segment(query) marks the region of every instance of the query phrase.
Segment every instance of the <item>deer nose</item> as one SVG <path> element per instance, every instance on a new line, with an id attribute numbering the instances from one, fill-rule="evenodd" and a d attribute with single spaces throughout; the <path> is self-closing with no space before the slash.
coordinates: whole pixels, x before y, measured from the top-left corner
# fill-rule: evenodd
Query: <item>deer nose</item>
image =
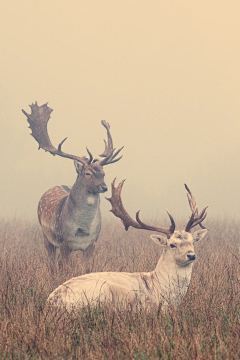
<path id="1" fill-rule="evenodd" d="M 188 259 L 193 261 L 194 260 L 196 259 L 196 255 L 194 253 L 192 254 L 187 254 Z"/>
<path id="2" fill-rule="evenodd" d="M 108 189 L 106 185 L 104 184 L 105 185 L 101 185 L 101 188 L 102 192 L 106 192 Z"/>

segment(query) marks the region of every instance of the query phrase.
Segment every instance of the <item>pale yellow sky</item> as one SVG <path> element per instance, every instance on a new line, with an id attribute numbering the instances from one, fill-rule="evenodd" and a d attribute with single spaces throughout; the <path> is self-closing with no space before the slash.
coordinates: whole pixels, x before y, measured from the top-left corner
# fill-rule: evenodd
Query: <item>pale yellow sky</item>
<path id="1" fill-rule="evenodd" d="M 101 118 L 110 122 L 114 143 L 117 148 L 124 145 L 123 158 L 120 162 L 106 167 L 106 182 L 109 186 L 115 175 L 119 181 L 127 177 L 123 192 L 124 204 L 131 214 L 141 207 L 143 219 L 155 215 L 165 215 L 166 206 L 175 215 L 188 216 L 189 210 L 183 185 L 186 182 L 194 194 L 200 207 L 208 204 L 210 216 L 239 216 L 240 212 L 240 61 L 240 1 L 191 1 L 112 1 L 15 0 L 2 2 L 0 16 L 0 47 L 1 51 L 0 70 L 0 121 L 1 165 L 2 172 L 0 180 L 2 205 L 0 216 L 35 217 L 38 200 L 45 191 L 54 185 L 63 184 L 72 185 L 76 177 L 74 166 L 70 160 L 54 157 L 42 151 L 37 151 L 38 145 L 30 135 L 25 116 L 21 112 L 22 108 L 28 111 L 28 105 L 37 100 L 40 105 L 46 102 L 54 109 L 49 124 L 49 134 L 55 146 L 67 135 L 64 151 L 81 156 L 86 155 L 86 145 L 96 157 L 103 149 L 104 128 L 100 124 Z M 104 217 L 110 207 L 102 195 L 102 210 Z"/>

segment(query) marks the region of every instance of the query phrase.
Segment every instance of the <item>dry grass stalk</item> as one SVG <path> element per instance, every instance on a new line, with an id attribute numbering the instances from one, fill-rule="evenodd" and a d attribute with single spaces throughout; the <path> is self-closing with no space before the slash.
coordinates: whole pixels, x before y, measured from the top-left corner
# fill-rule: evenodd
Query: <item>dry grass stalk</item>
<path id="1" fill-rule="evenodd" d="M 189 290 L 181 305 L 176 310 L 171 309 L 164 315 L 158 310 L 147 312 L 120 311 L 109 305 L 102 308 L 88 308 L 80 310 L 76 318 L 63 313 L 48 313 L 45 302 L 49 294 L 60 284 L 71 277 L 81 275 L 81 254 L 75 253 L 72 258 L 70 268 L 64 272 L 52 274 L 38 224 L 18 221 L 2 221 L 0 223 L 0 240 L 1 244 L 0 265 L 1 276 L 0 295 L 0 359 L 149 359 L 236 359 L 240 357 L 240 254 L 239 250 L 240 238 L 240 222 L 231 220 L 212 220 L 207 223 L 211 230 L 207 239 L 195 248 L 198 258 L 194 268 Z M 100 236 L 97 250 L 93 255 L 91 266 L 92 271 L 140 271 L 153 269 L 159 256 L 159 250 L 151 241 L 147 232 L 136 233 L 130 229 L 127 234 L 116 222 L 105 224 Z"/>

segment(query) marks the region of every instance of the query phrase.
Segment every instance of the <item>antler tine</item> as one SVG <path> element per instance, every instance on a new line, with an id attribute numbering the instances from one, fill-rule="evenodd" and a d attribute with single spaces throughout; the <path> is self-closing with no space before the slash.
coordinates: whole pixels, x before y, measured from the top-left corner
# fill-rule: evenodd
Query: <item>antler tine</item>
<path id="1" fill-rule="evenodd" d="M 124 147 L 123 145 L 119 150 L 116 151 L 116 153 L 114 153 L 115 149 L 113 150 L 112 154 L 109 155 L 111 156 L 104 158 L 104 159 L 100 161 L 100 165 L 102 166 L 114 163 L 120 160 L 123 156 L 123 155 L 115 159 L 115 158 L 118 154 Z"/>
<path id="2" fill-rule="evenodd" d="M 192 228 L 196 226 L 197 225 L 201 225 L 199 226 L 203 229 L 208 229 L 201 224 L 205 219 L 207 215 L 206 209 L 209 207 L 207 205 L 202 211 L 200 215 L 199 215 L 197 220 L 194 221 L 191 227 Z"/>
<path id="3" fill-rule="evenodd" d="M 103 120 L 101 120 L 101 124 L 106 128 L 107 132 L 108 141 L 107 143 L 105 139 L 104 138 L 105 148 L 104 152 L 100 155 L 99 156 L 103 157 L 107 157 L 112 153 L 113 149 L 113 143 L 112 138 L 110 132 L 110 125 L 107 121 Z"/>
<path id="4" fill-rule="evenodd" d="M 93 159 L 93 157 L 91 153 L 87 147 L 86 146 L 87 153 L 88 151 L 89 157 L 88 164 L 92 164 L 91 163 Z"/>
<path id="5" fill-rule="evenodd" d="M 60 141 L 60 144 L 58 146 L 58 151 L 61 152 L 62 151 L 61 148 L 62 144 L 67 140 L 67 137 L 63 139 L 61 143 Z"/>
<path id="6" fill-rule="evenodd" d="M 115 177 L 111 184 L 112 194 L 111 198 L 106 198 L 111 204 L 113 209 L 109 210 L 117 217 L 121 219 L 124 225 L 126 231 L 128 230 L 129 226 L 132 226 L 136 228 L 141 228 L 141 227 L 138 223 L 131 219 L 131 218 L 127 213 L 123 206 L 121 198 L 121 192 L 123 184 L 126 180 L 122 180 L 116 188 L 115 185 L 116 178 Z"/>
<path id="7" fill-rule="evenodd" d="M 186 184 L 184 184 L 185 188 L 187 191 L 187 195 L 189 204 L 192 211 L 192 213 L 198 213 L 198 210 L 196 202 L 194 197 L 192 193 Z"/>
<path id="8" fill-rule="evenodd" d="M 173 234 L 175 230 L 175 224 L 174 220 L 172 216 L 169 212 L 167 208 L 166 210 L 171 222 L 171 225 L 169 229 L 170 233 Z"/>
<path id="9" fill-rule="evenodd" d="M 169 238 L 174 231 L 175 229 L 175 224 L 173 219 L 171 215 L 168 213 L 169 216 L 171 221 L 171 225 L 169 229 L 161 227 L 157 227 L 148 225 L 144 223 L 140 220 L 139 215 L 140 209 L 136 214 L 136 221 L 131 218 L 123 206 L 121 198 L 121 193 L 124 181 L 120 182 L 118 186 L 116 188 L 115 185 L 116 178 L 115 178 L 112 183 L 112 194 L 111 198 L 106 198 L 111 204 L 113 209 L 109 210 L 117 217 L 121 219 L 125 227 L 126 232 L 130 226 L 131 226 L 138 229 L 142 229 L 155 231 L 160 232 L 166 234 L 168 238 Z"/>
<path id="10" fill-rule="evenodd" d="M 185 187 L 187 191 L 187 195 L 189 203 L 192 213 L 187 224 L 185 225 L 184 229 L 186 232 L 190 232 L 192 228 L 198 225 L 202 228 L 205 229 L 206 229 L 202 224 L 202 223 L 205 219 L 207 215 L 206 210 L 208 207 L 209 206 L 204 207 L 200 214 L 198 212 L 198 208 L 194 197 L 190 190 L 186 184 L 184 184 Z"/>
<path id="11" fill-rule="evenodd" d="M 166 234 L 168 238 L 174 233 L 175 227 L 175 223 L 173 219 L 173 218 L 168 211 L 167 209 L 167 213 L 168 213 L 171 223 L 169 229 L 161 227 L 150 226 L 144 223 L 140 220 L 139 215 L 140 209 L 136 214 L 136 219 L 138 223 L 142 226 L 142 229 L 150 230 L 160 232 Z"/>
<path id="12" fill-rule="evenodd" d="M 22 112 L 27 116 L 27 120 L 29 123 L 29 127 L 32 131 L 31 135 L 32 135 L 39 145 L 39 149 L 41 148 L 49 152 L 53 155 L 56 155 L 78 161 L 85 165 L 89 163 L 89 160 L 84 157 L 80 157 L 66 153 L 61 150 L 62 144 L 66 141 L 67 137 L 61 141 L 56 149 L 52 144 L 48 134 L 47 125 L 50 118 L 50 114 L 54 110 L 47 106 L 47 103 L 39 107 L 36 100 L 35 104 L 30 105 L 31 110 L 31 114 L 27 114 L 23 109 Z M 92 160 L 89 150 L 88 152 L 91 160 Z"/>
<path id="13" fill-rule="evenodd" d="M 110 131 L 110 124 L 104 120 L 102 120 L 101 123 L 106 129 L 107 131 L 107 135 L 108 141 L 107 139 L 107 143 L 105 139 L 104 138 L 105 148 L 105 149 L 103 153 L 98 156 L 103 157 L 105 158 L 99 161 L 99 165 L 103 166 L 106 165 L 119 161 L 122 157 L 122 156 L 116 159 L 116 157 L 123 148 L 122 146 L 118 151 L 117 149 L 116 153 L 114 147 L 113 149 L 113 144 L 112 137 Z"/>

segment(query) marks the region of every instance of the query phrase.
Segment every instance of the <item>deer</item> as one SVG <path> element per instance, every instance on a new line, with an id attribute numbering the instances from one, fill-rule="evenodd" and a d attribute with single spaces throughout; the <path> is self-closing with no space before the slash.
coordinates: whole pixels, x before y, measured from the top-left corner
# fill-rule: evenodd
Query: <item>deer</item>
<path id="1" fill-rule="evenodd" d="M 116 151 L 113 147 L 112 137 L 110 131 L 110 125 L 103 119 L 101 123 L 107 131 L 107 142 L 105 139 L 105 151 L 99 156 L 103 159 L 94 159 L 90 151 L 86 148 L 89 157 L 81 157 L 69 154 L 62 151 L 62 145 L 67 138 L 63 139 L 56 149 L 49 138 L 47 126 L 52 110 L 47 103 L 41 106 L 36 103 L 31 105 L 31 113 L 29 114 L 22 110 L 27 117 L 31 134 L 41 148 L 53 155 L 62 157 L 73 160 L 77 174 L 77 178 L 72 187 L 63 185 L 54 187 L 46 191 L 41 198 L 38 205 L 38 218 L 43 234 L 44 243 L 51 261 L 54 266 L 62 262 L 63 266 L 68 266 L 70 256 L 73 251 L 81 250 L 83 254 L 82 259 L 83 271 L 88 271 L 87 264 L 92 254 L 101 229 L 100 194 L 106 192 L 108 189 L 104 181 L 105 174 L 103 168 L 105 166 L 116 162 L 120 160 L 122 156 L 117 157 L 123 147 Z"/>
<path id="2" fill-rule="evenodd" d="M 185 183 L 189 203 L 192 213 L 188 221 L 183 230 L 175 230 L 175 221 L 167 209 L 167 213 L 171 223 L 169 228 L 147 225 L 140 220 L 139 211 L 136 214 L 136 220 L 132 219 L 124 208 L 121 198 L 121 193 L 124 180 L 115 188 L 115 178 L 112 183 L 112 194 L 111 198 L 105 198 L 110 202 L 112 206 L 111 212 L 117 217 L 121 219 L 126 231 L 131 227 L 138 229 L 155 231 L 159 234 L 154 234 L 149 237 L 158 245 L 163 247 L 163 251 L 154 270 L 149 272 L 137 272 L 133 273 L 123 272 L 98 272 L 75 277 L 67 281 L 55 289 L 48 298 L 47 302 L 51 307 L 59 309 L 66 309 L 69 313 L 83 307 L 101 305 L 108 303 L 126 308 L 138 308 L 143 307 L 148 309 L 157 308 L 161 308 L 164 313 L 168 307 L 175 307 L 179 305 L 184 297 L 189 286 L 192 272 L 193 264 L 196 259 L 196 255 L 194 251 L 194 244 L 204 238 L 208 231 L 202 224 L 207 215 L 206 211 L 207 205 L 199 214 L 195 198 Z M 201 228 L 193 233 L 190 231 L 199 224 Z"/>

